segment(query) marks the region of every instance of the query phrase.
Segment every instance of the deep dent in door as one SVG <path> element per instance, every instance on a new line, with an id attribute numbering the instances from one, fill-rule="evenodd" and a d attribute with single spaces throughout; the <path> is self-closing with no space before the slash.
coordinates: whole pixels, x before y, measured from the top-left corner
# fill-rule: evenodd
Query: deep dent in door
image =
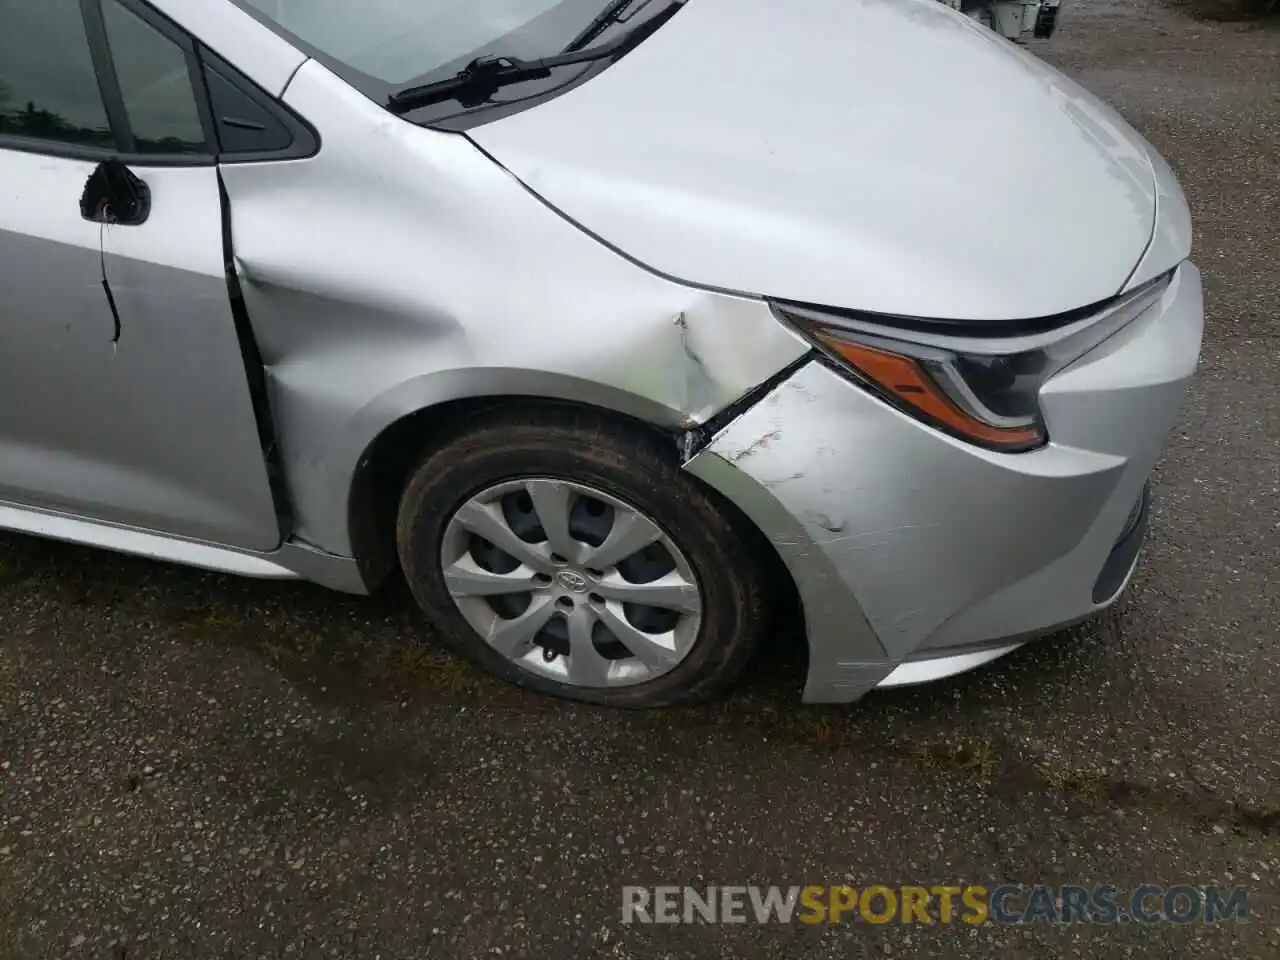
<path id="1" fill-rule="evenodd" d="M 243 360 L 256 425 L 266 467 L 272 500 L 275 507 L 281 542 L 287 541 L 292 536 L 292 512 L 268 392 L 265 365 L 246 308 L 235 265 L 234 243 L 230 202 L 223 175 L 218 171 L 218 184 L 221 213 L 224 266 L 229 301 Z"/>

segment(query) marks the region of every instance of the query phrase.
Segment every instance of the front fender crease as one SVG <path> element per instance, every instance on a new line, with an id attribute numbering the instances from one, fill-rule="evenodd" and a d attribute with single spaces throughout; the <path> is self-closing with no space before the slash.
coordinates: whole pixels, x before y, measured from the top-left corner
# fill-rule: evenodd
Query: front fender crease
<path id="1" fill-rule="evenodd" d="M 766 303 L 671 282 L 627 260 L 556 215 L 464 137 L 417 127 L 391 116 L 311 60 L 297 72 L 285 99 L 319 131 L 323 147 L 315 157 L 279 164 L 228 164 L 223 168 L 234 224 L 236 270 L 268 377 L 297 536 L 332 554 L 352 555 L 347 498 L 362 458 L 381 432 L 403 417 L 451 400 L 519 396 L 571 400 L 623 413 L 675 430 L 695 428 L 802 356 L 809 346 L 778 322 Z"/>

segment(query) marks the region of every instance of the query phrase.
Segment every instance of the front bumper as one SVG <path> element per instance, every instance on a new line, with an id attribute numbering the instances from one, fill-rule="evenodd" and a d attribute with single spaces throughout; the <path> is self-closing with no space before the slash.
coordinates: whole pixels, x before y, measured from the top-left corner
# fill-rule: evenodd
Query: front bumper
<path id="1" fill-rule="evenodd" d="M 730 424 L 685 467 L 734 501 L 770 539 L 795 581 L 804 610 L 809 644 L 806 702 L 850 702 L 876 686 L 918 682 L 977 666 L 1036 635 L 1087 617 L 1114 602 L 1132 573 L 1145 527 L 1145 507 L 1135 528 L 1126 533 L 1197 366 L 1203 330 L 1203 297 L 1199 271 L 1185 262 L 1159 303 L 1044 385 L 1040 397 L 1051 443 L 1031 453 L 1005 454 L 982 450 L 939 433 L 884 404 L 820 363 L 810 363 Z"/>

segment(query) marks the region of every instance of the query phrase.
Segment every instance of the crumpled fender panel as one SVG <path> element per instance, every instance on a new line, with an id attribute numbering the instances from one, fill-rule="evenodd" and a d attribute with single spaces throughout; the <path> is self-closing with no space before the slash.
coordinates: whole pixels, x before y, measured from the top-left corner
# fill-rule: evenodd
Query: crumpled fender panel
<path id="1" fill-rule="evenodd" d="M 761 301 L 705 291 L 660 278 L 597 242 L 547 207 L 463 136 L 425 130 L 387 114 L 312 60 L 299 69 L 285 99 L 318 130 L 323 147 L 314 158 L 289 163 L 228 165 L 222 170 L 231 205 L 234 253 L 246 307 L 263 357 L 294 516 L 294 535 L 331 553 L 350 556 L 347 499 L 352 479 L 368 446 L 388 425 L 413 412 L 465 397 L 533 395 L 586 402 L 674 428 L 697 426 L 803 355 L 808 348 Z"/>

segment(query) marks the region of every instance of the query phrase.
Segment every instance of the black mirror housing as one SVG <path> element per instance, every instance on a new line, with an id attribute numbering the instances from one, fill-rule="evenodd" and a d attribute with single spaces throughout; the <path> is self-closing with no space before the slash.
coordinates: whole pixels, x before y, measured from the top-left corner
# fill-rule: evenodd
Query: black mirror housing
<path id="1" fill-rule="evenodd" d="M 86 182 L 80 203 L 81 213 L 84 218 L 93 222 L 136 226 L 146 222 L 149 217 L 151 206 L 151 197 L 148 185 L 134 174 L 123 162 L 116 158 L 111 158 L 99 164 Z"/>

